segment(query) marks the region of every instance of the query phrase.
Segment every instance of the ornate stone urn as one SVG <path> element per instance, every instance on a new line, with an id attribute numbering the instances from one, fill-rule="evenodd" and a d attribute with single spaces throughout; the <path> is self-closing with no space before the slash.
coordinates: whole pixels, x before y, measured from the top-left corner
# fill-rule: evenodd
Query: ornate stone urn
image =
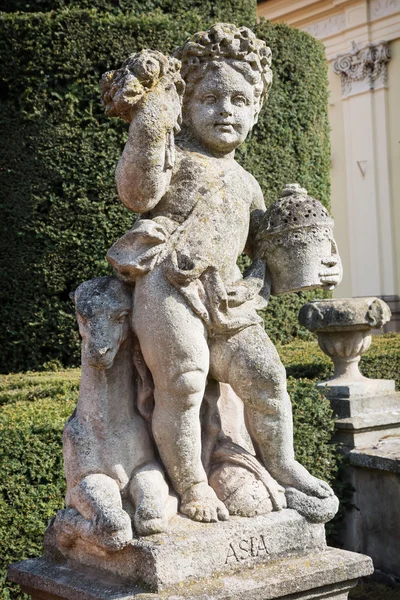
<path id="1" fill-rule="evenodd" d="M 389 385 L 392 391 L 392 382 L 381 380 L 374 380 L 363 376 L 359 370 L 359 364 L 361 357 L 368 349 L 371 343 L 371 333 L 373 329 L 379 329 L 390 320 L 391 314 L 390 310 L 386 303 L 375 297 L 320 300 L 305 304 L 300 311 L 299 322 L 309 330 L 317 335 L 319 346 L 332 360 L 334 364 L 334 374 L 332 378 L 319 384 L 318 387 L 325 388 L 326 395 L 348 397 L 357 394 L 373 393 L 375 389 L 381 390 Z"/>

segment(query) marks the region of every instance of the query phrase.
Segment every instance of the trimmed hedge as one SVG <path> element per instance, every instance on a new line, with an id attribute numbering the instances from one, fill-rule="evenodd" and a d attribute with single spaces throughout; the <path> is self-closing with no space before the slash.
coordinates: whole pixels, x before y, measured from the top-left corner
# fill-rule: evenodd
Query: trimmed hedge
<path id="1" fill-rule="evenodd" d="M 44 530 L 49 520 L 63 504 L 65 491 L 62 457 L 62 430 L 65 422 L 75 407 L 79 383 L 79 370 L 65 372 L 4 376 L 0 377 L 0 471 L 0 536 L 2 549 L 0 568 L 0 597 L 4 600 L 29 598 L 19 591 L 19 586 L 6 581 L 6 568 L 11 562 L 40 555 L 42 551 Z"/>
<path id="2" fill-rule="evenodd" d="M 104 256 L 112 243 L 131 226 L 134 215 L 125 209 L 116 196 L 114 172 L 127 132 L 127 124 L 104 117 L 99 98 L 98 82 L 103 72 L 119 65 L 129 53 L 148 46 L 169 53 L 190 34 L 211 24 L 213 19 L 197 12 L 198 2 L 193 2 L 194 9 L 170 16 L 159 11 L 143 15 L 103 12 L 99 10 L 67 10 L 44 13 L 0 13 L 0 152 L 2 157 L 0 211 L 0 269 L 2 273 L 0 339 L 0 372 L 41 368 L 46 361 L 57 360 L 66 366 L 79 365 L 78 337 L 73 308 L 67 295 L 83 281 L 110 272 Z M 268 203 L 275 199 L 284 183 L 297 181 L 327 205 L 329 197 L 329 131 L 327 117 L 327 81 L 325 55 L 322 45 L 310 36 L 281 24 L 273 25 L 265 21 L 255 27 L 256 31 L 272 48 L 274 60 L 274 82 L 268 104 L 261 114 L 259 124 L 237 156 L 243 165 L 258 178 Z M 293 295 L 287 298 L 272 299 L 266 318 L 267 329 L 274 339 L 287 342 L 297 335 L 308 336 L 297 324 L 297 309 L 311 296 Z M 219 14 L 241 22 L 246 5 L 251 14 L 253 2 L 221 2 L 216 5 Z M 16 10 L 17 4 L 8 3 L 8 10 Z M 284 317 L 287 307 L 291 308 L 290 318 Z M 43 7 L 60 6 L 49 2 Z M 211 2 L 203 4 L 209 11 Z M 190 6 L 187 0 L 180 7 Z"/>
<path id="3" fill-rule="evenodd" d="M 181 0 L 177 2 L 173 0 L 94 0 L 47 0 L 0 0 L 0 11 L 13 13 L 18 11 L 32 13 L 65 10 L 79 10 L 96 8 L 97 11 L 115 14 L 133 14 L 140 15 L 155 11 L 171 15 L 185 15 L 194 11 L 208 20 L 250 25 L 256 22 L 256 0 Z"/>
<path id="4" fill-rule="evenodd" d="M 74 409 L 78 392 L 80 369 L 72 369 L 67 371 L 18 374 L 0 376 L 0 538 L 2 542 L 2 555 L 0 567 L 0 585 L 3 600 L 18 600 L 22 597 L 17 586 L 5 581 L 5 569 L 10 562 L 41 555 L 44 530 L 48 521 L 64 503 L 65 484 L 63 474 L 61 452 L 61 435 L 64 422 Z M 329 443 L 333 428 L 332 414 L 327 400 L 314 387 L 315 381 L 329 376 L 331 372 L 330 361 L 322 352 L 315 341 L 309 342 L 298 341 L 278 348 L 288 374 L 288 387 L 293 405 L 296 456 L 313 474 L 332 482 L 337 471 L 337 457 L 334 446 Z M 400 389 L 400 334 L 389 334 L 373 337 L 372 347 L 362 360 L 362 370 L 365 376 L 380 378 L 395 378 Z"/>

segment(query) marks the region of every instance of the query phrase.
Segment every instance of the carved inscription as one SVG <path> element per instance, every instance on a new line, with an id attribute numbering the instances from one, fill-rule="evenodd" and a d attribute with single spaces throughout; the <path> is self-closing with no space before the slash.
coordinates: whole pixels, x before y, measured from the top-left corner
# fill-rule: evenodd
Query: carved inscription
<path id="1" fill-rule="evenodd" d="M 269 555 L 269 552 L 263 534 L 259 536 L 254 536 L 247 539 L 243 539 L 238 542 L 231 542 L 228 549 L 225 564 L 229 564 L 235 562 L 241 562 L 249 558 L 263 556 Z"/>

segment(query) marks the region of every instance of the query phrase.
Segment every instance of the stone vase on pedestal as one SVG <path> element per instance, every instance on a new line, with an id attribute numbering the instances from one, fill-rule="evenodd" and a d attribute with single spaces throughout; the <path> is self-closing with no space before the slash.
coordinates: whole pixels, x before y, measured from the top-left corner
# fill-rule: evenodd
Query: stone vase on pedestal
<path id="1" fill-rule="evenodd" d="M 382 328 L 390 319 L 390 311 L 386 303 L 377 298 L 350 298 L 310 302 L 301 309 L 299 317 L 300 323 L 316 334 L 321 348 L 332 360 L 335 368 L 333 377 L 329 381 L 320 382 L 317 386 L 330 400 L 331 405 L 337 416 L 335 438 L 348 460 L 342 474 L 353 490 L 350 508 L 344 511 L 344 521 L 340 530 L 340 541 L 344 548 L 365 553 L 372 557 L 376 568 L 392 579 L 400 579 L 400 512 L 400 393 L 395 391 L 394 380 L 369 379 L 361 374 L 358 367 L 361 356 L 370 348 L 372 331 Z"/>

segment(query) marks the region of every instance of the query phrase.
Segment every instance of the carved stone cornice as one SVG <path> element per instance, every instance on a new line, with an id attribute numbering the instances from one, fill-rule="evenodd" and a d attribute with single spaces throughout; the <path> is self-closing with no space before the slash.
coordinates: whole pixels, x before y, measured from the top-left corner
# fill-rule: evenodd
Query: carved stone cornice
<path id="1" fill-rule="evenodd" d="M 360 48 L 353 41 L 352 48 L 349 52 L 339 54 L 334 61 L 333 66 L 333 71 L 341 77 L 342 93 L 342 98 L 384 87 L 387 87 L 387 64 L 391 57 L 389 46 L 388 42 L 383 41 L 375 44 L 370 43 Z"/>
<path id="2" fill-rule="evenodd" d="M 388 16 L 395 13 L 400 10 L 400 0 L 371 0 L 369 9 L 370 11 L 370 20 L 373 21 L 380 18 Z"/>
<path id="3" fill-rule="evenodd" d="M 318 39 L 323 39 L 330 36 L 338 34 L 346 28 L 346 19 L 344 13 L 339 13 L 341 14 L 334 15 L 306 26 L 302 27 L 302 30 L 310 34 L 314 37 Z"/>

